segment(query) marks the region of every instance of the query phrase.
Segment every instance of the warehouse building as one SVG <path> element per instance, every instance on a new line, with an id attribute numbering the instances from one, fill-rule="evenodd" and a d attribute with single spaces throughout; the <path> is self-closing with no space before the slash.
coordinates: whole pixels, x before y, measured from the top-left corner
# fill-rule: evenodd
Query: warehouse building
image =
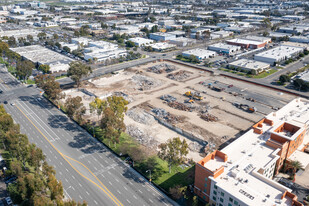
<path id="1" fill-rule="evenodd" d="M 42 64 L 50 66 L 50 70 L 52 73 L 57 72 L 66 72 L 69 68 L 69 63 L 73 61 L 75 61 L 74 60 L 68 57 L 48 49 L 39 45 L 31 45 L 33 46 L 28 46 L 15 48 L 11 48 L 11 50 L 17 53 L 24 58 L 31 61 L 35 64 L 40 65 Z"/>
<path id="2" fill-rule="evenodd" d="M 194 39 L 184 37 L 180 37 L 175 39 L 170 40 L 170 43 L 173 44 L 178 45 L 176 46 L 180 47 L 190 46 L 196 43 L 196 40 Z"/>
<path id="3" fill-rule="evenodd" d="M 228 67 L 231 69 L 237 69 L 241 70 L 245 72 L 251 72 L 251 74 L 258 74 L 270 68 L 270 64 L 253 60 L 243 59 L 242 59 L 229 63 Z"/>
<path id="4" fill-rule="evenodd" d="M 182 52 L 182 56 L 189 58 L 192 55 L 196 57 L 197 59 L 202 60 L 210 58 L 212 58 L 218 54 L 216 52 L 204 49 L 197 48 L 195 49 L 194 49 Z"/>
<path id="5" fill-rule="evenodd" d="M 215 51 L 219 53 L 230 54 L 228 55 L 234 54 L 242 48 L 239 46 L 230 45 L 221 43 L 216 43 L 218 44 L 215 44 L 208 46 L 208 50 Z"/>
<path id="6" fill-rule="evenodd" d="M 270 37 L 256 36 L 246 36 L 244 39 L 256 41 L 263 42 L 267 44 L 272 42 L 271 38 Z"/>
<path id="7" fill-rule="evenodd" d="M 215 31 L 217 32 L 212 32 L 210 35 L 210 39 L 216 39 L 225 38 L 233 35 L 233 32 L 225 31 Z"/>
<path id="8" fill-rule="evenodd" d="M 294 42 L 303 43 L 307 43 L 308 45 L 309 41 L 309 37 L 301 36 L 291 36 L 289 39 L 289 41 Z"/>
<path id="9" fill-rule="evenodd" d="M 272 179 L 273 176 L 278 174 L 285 162 L 291 162 L 294 154 L 300 153 L 307 158 L 298 159 L 305 168 L 308 164 L 309 155 L 303 152 L 309 140 L 308 128 L 309 124 L 309 100 L 298 98 L 292 101 L 279 110 L 269 114 L 263 119 L 258 122 L 247 132 L 221 150 L 217 150 L 209 154 L 195 165 L 195 175 L 194 190 L 195 194 L 206 201 L 211 205 L 226 206 L 264 205 L 297 206 L 303 206 L 291 189 L 280 184 Z"/>
<path id="10" fill-rule="evenodd" d="M 252 40 L 246 39 L 230 39 L 232 40 L 227 40 L 226 42 L 231 45 L 240 46 L 240 47 L 248 49 L 248 48 L 255 49 L 265 47 L 265 46 L 267 43 L 265 42 Z"/>
<path id="11" fill-rule="evenodd" d="M 139 47 L 148 46 L 153 43 L 154 43 L 154 40 L 144 38 L 140 37 L 136 37 L 134 38 L 130 38 L 129 41 L 132 41 L 135 45 Z"/>
<path id="12" fill-rule="evenodd" d="M 158 33 L 150 33 L 149 38 L 154 40 L 157 41 L 167 41 L 173 39 L 177 38 L 176 37 L 176 35 L 172 34 L 165 33 L 161 32 L 156 32 Z"/>
<path id="13" fill-rule="evenodd" d="M 305 71 L 301 73 L 300 73 L 293 78 L 293 80 L 298 79 L 300 79 L 304 81 L 305 82 L 309 83 L 309 70 Z"/>
<path id="14" fill-rule="evenodd" d="M 299 53 L 303 52 L 304 49 L 299 47 L 283 46 L 282 45 L 280 46 L 267 51 L 257 54 L 254 56 L 254 60 L 259 61 L 265 62 L 271 64 L 271 65 L 275 65 L 275 64 L 283 61 L 294 56 L 299 54 Z"/>
<path id="15" fill-rule="evenodd" d="M 151 45 L 151 48 L 155 51 L 161 52 L 168 51 L 175 49 L 176 49 L 176 45 L 175 44 L 171 44 L 164 42 L 158 42 L 160 43 L 155 43 Z"/>

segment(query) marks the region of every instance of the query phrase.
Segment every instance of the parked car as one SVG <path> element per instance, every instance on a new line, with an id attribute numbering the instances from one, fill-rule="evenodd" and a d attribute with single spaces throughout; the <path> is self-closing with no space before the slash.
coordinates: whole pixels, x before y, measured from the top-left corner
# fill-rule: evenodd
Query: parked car
<path id="1" fill-rule="evenodd" d="M 12 205 L 13 203 L 10 197 L 6 197 L 5 200 L 7 205 Z"/>

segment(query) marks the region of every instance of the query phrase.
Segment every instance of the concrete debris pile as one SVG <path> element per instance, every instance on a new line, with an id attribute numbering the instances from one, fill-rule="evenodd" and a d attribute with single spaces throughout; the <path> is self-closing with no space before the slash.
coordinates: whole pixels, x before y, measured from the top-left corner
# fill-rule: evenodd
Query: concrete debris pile
<path id="1" fill-rule="evenodd" d="M 131 136 L 134 138 L 141 144 L 149 146 L 153 146 L 158 145 L 158 142 L 154 140 L 154 138 L 149 132 L 145 131 L 143 131 L 139 128 L 133 125 L 128 125 L 126 128 L 126 132 Z"/>
<path id="2" fill-rule="evenodd" d="M 182 81 L 190 77 L 191 76 L 189 72 L 183 70 L 173 73 L 167 75 L 166 77 L 170 79 L 178 81 Z"/>
<path id="3" fill-rule="evenodd" d="M 215 116 L 211 114 L 207 113 L 203 114 L 200 115 L 201 119 L 202 119 L 209 122 L 215 122 L 219 120 L 218 117 Z"/>
<path id="4" fill-rule="evenodd" d="M 129 109 L 131 110 L 127 111 L 126 115 L 128 116 L 135 121 L 142 124 L 148 125 L 152 125 L 155 121 L 154 117 L 148 113 L 143 110 L 135 109 Z"/>
<path id="5" fill-rule="evenodd" d="M 190 111 L 191 113 L 192 109 L 193 108 L 191 108 L 185 104 L 184 103 L 176 102 L 168 102 L 167 105 L 175 109 L 181 110 L 184 111 Z"/>
<path id="6" fill-rule="evenodd" d="M 138 90 L 144 91 L 145 90 L 149 90 L 156 87 L 161 85 L 162 84 L 161 81 L 157 80 L 156 80 L 153 78 L 138 74 L 132 77 L 132 80 L 137 84 L 138 88 Z"/>
<path id="7" fill-rule="evenodd" d="M 204 145 L 202 145 L 197 142 L 191 142 L 189 145 L 189 150 L 193 152 L 202 152 L 204 148 Z"/>
<path id="8" fill-rule="evenodd" d="M 159 98 L 162 100 L 168 102 L 175 102 L 177 99 L 171 95 L 163 95 Z"/>
<path id="9" fill-rule="evenodd" d="M 148 68 L 147 70 L 148 72 L 152 72 L 158 74 L 164 73 L 164 72 L 168 73 L 172 72 L 176 70 L 176 67 L 175 66 L 163 63 L 162 64 L 153 66 Z"/>
<path id="10" fill-rule="evenodd" d="M 171 124 L 175 124 L 179 122 L 183 122 L 183 119 L 182 119 L 178 116 L 173 115 L 168 112 L 164 109 L 160 108 L 155 108 L 151 110 L 156 116 L 158 118 L 164 120 L 169 123 Z"/>
<path id="11" fill-rule="evenodd" d="M 130 103 L 134 100 L 133 99 L 129 97 L 129 95 L 123 92 L 114 92 L 114 95 L 119 97 L 123 97 L 124 99 Z"/>

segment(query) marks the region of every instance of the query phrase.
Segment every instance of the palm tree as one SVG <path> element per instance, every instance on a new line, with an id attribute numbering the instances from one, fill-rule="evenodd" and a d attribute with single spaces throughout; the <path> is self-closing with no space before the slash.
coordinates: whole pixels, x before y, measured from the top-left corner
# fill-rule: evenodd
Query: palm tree
<path id="1" fill-rule="evenodd" d="M 301 169 L 304 170 L 304 168 L 302 164 L 302 163 L 297 160 L 296 161 L 292 161 L 290 164 L 290 168 L 293 168 L 293 174 L 295 174 L 297 170 Z"/>

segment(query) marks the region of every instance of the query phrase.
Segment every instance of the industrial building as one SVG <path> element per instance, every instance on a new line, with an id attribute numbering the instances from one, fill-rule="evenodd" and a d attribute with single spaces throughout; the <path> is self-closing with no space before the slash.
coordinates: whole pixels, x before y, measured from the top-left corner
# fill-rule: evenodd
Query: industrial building
<path id="1" fill-rule="evenodd" d="M 196 43 L 196 40 L 194 39 L 183 37 L 178 37 L 180 38 L 176 38 L 169 41 L 171 42 L 169 43 L 177 45 L 179 47 L 191 46 L 192 45 Z"/>
<path id="2" fill-rule="evenodd" d="M 195 49 L 194 49 L 182 52 L 182 56 L 189 58 L 192 55 L 196 57 L 197 59 L 201 60 L 209 58 L 211 58 L 217 55 L 217 53 L 216 52 L 204 49 L 197 48 Z"/>
<path id="3" fill-rule="evenodd" d="M 309 70 L 307 70 L 303 72 L 296 75 L 293 79 L 294 81 L 296 79 L 300 79 L 304 81 L 305 82 L 309 83 Z"/>
<path id="4" fill-rule="evenodd" d="M 11 48 L 11 50 L 17 53 L 24 58 L 31 61 L 36 64 L 41 65 L 41 64 L 48 65 L 50 66 L 50 70 L 52 73 L 57 72 L 65 72 L 68 70 L 70 61 L 71 62 L 75 60 L 68 57 L 48 49 L 39 45 L 31 45 L 33 46 L 28 46 L 15 48 Z"/>
<path id="5" fill-rule="evenodd" d="M 303 43 L 307 43 L 308 45 L 309 41 L 309 37 L 301 36 L 291 36 L 289 39 L 289 41 L 294 42 Z"/>
<path id="6" fill-rule="evenodd" d="M 309 154 L 303 152 L 308 145 L 309 139 L 308 129 L 309 123 L 309 100 L 298 98 L 289 103 L 279 110 L 271 113 L 254 125 L 250 130 L 220 151 L 217 150 L 210 153 L 196 164 L 195 171 L 194 193 L 212 205 L 226 206 L 225 205 L 231 206 L 235 205 L 239 206 L 252 205 L 276 205 L 303 206 L 297 199 L 297 195 L 293 194 L 291 189 L 280 184 L 272 179 L 273 175 L 277 175 L 279 171 L 283 166 L 285 161 L 288 164 L 297 153 L 307 157 L 299 160 L 305 168 L 309 163 Z"/>
<path id="7" fill-rule="evenodd" d="M 253 74 L 257 74 L 262 72 L 270 68 L 270 64 L 253 60 L 245 59 L 242 59 L 229 63 L 228 67 L 231 69 L 238 69 L 242 70 L 246 72 L 250 72 Z"/>
<path id="8" fill-rule="evenodd" d="M 5 36 L 10 37 L 12 36 L 16 38 L 17 39 L 21 37 L 26 38 L 27 38 L 28 35 L 30 35 L 32 36 L 34 40 L 36 40 L 38 39 L 37 36 L 40 32 L 39 30 L 29 29 L 22 29 L 18 30 L 0 30 L 0 37 L 4 37 Z M 48 37 L 51 35 L 46 36 Z"/>
<path id="9" fill-rule="evenodd" d="M 257 54 L 254 56 L 254 60 L 259 61 L 265 62 L 271 64 L 271 65 L 275 65 L 275 64 L 283 61 L 294 56 L 299 54 L 299 53 L 303 52 L 304 49 L 299 47 L 283 46 L 282 45 L 280 46 L 267 51 Z"/>
<path id="10" fill-rule="evenodd" d="M 233 32 L 225 31 L 215 31 L 217 32 L 212 32 L 210 35 L 210 39 L 216 39 L 225 38 L 233 35 Z"/>
<path id="11" fill-rule="evenodd" d="M 176 35 L 167 33 L 159 32 L 155 33 L 150 33 L 149 38 L 154 40 L 157 41 L 167 41 L 173 39 L 177 38 L 176 37 Z"/>
<path id="12" fill-rule="evenodd" d="M 240 47 L 248 49 L 248 48 L 255 49 L 265 47 L 265 44 L 266 46 L 267 42 L 258 41 L 246 39 L 230 39 L 232 40 L 228 40 L 225 42 L 231 45 L 240 46 Z"/>
<path id="13" fill-rule="evenodd" d="M 267 44 L 272 42 L 271 38 L 270 37 L 256 36 L 248 36 L 244 37 L 244 39 L 256 41 L 263 42 Z"/>
<path id="14" fill-rule="evenodd" d="M 215 51 L 219 53 L 229 54 L 230 55 L 235 53 L 241 49 L 241 47 L 239 46 L 230 45 L 222 43 L 219 43 L 211 45 L 208 46 L 208 50 Z"/>
<path id="15" fill-rule="evenodd" d="M 130 38 L 129 41 L 132 41 L 135 45 L 139 47 L 148 46 L 153 43 L 154 43 L 154 40 L 144 38 L 140 37 L 136 37 L 134 38 Z"/>
<path id="16" fill-rule="evenodd" d="M 151 45 L 151 48 L 155 51 L 161 52 L 168 51 L 175 49 L 176 49 L 176 45 L 175 44 L 171 44 L 164 42 L 158 42 L 160 43 L 155 43 Z"/>

